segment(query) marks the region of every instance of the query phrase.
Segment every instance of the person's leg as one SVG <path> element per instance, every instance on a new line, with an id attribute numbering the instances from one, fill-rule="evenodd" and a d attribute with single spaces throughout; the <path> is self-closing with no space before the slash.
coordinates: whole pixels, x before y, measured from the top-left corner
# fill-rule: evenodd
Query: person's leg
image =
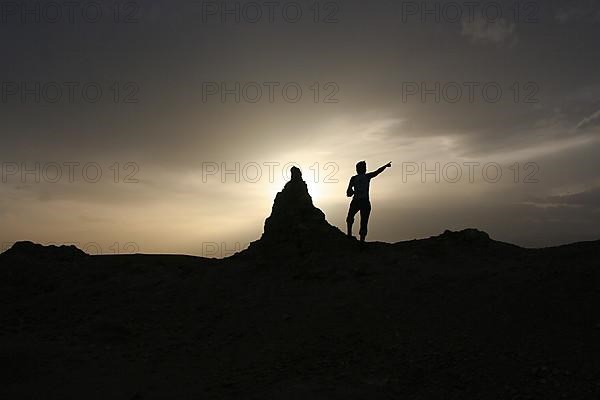
<path id="1" fill-rule="evenodd" d="M 359 233 L 361 242 L 364 242 L 368 231 L 367 226 L 368 228 L 368 223 L 371 210 L 371 205 L 369 200 L 365 200 L 361 205 L 360 210 L 360 219 L 361 217 L 360 225 L 360 229 Z"/>
<path id="2" fill-rule="evenodd" d="M 348 213 L 346 221 L 347 223 L 347 234 L 350 238 L 352 235 L 352 227 L 356 213 L 359 211 L 358 202 L 354 199 L 353 199 L 350 204 Z"/>

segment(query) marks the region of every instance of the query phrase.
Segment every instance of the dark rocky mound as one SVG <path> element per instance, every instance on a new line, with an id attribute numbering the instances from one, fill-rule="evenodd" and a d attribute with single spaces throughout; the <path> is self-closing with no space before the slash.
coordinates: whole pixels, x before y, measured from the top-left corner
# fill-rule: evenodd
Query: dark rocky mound
<path id="1" fill-rule="evenodd" d="M 467 248 L 472 250 L 477 249 L 482 249 L 487 251 L 496 249 L 503 250 L 519 249 L 519 246 L 501 242 L 491 239 L 488 233 L 474 228 L 468 228 L 458 231 L 446 230 L 441 234 L 422 241 L 425 244 L 433 246 L 444 246 L 453 249 Z"/>
<path id="2" fill-rule="evenodd" d="M 320 250 L 347 245 L 351 242 L 339 229 L 331 225 L 326 221 L 324 213 L 314 206 L 306 184 L 302 178 L 301 171 L 294 166 L 291 170 L 291 180 L 287 182 L 282 191 L 277 194 L 272 209 L 272 214 L 265 220 L 264 232 L 260 240 L 252 243 L 250 249 L 274 250 L 276 248 L 281 251 L 292 250 Z"/>
<path id="3" fill-rule="evenodd" d="M 457 232 L 449 230 L 445 230 L 443 234 L 436 237 L 442 239 L 447 239 L 460 241 L 477 242 L 486 242 L 491 240 L 489 236 L 486 232 L 476 229 L 472 228 L 468 228 Z"/>
<path id="4" fill-rule="evenodd" d="M 9 249 L 2 256 L 14 258 L 24 258 L 32 260 L 42 260 L 46 261 L 51 260 L 57 261 L 66 260 L 71 260 L 88 256 L 87 254 L 73 245 L 67 246 L 66 245 L 58 246 L 52 245 L 46 246 L 28 241 L 21 241 L 16 243 Z"/>

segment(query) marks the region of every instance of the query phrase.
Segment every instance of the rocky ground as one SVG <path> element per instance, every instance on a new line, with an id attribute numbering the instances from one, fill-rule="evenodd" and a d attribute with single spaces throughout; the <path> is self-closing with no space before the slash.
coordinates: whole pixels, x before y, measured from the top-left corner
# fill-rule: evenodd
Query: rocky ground
<path id="1" fill-rule="evenodd" d="M 452 231 L 433 238 L 392 244 L 368 242 L 364 247 L 327 223 L 322 212 L 314 207 L 303 181 L 296 176 L 278 196 L 261 238 L 244 251 L 223 261 L 183 256 L 138 255 L 90 256 L 72 247 L 45 247 L 31 243 L 19 243 L 0 256 L 0 399 L 479 399 L 600 399 L 600 241 L 535 250 L 497 242 L 478 230 Z"/>

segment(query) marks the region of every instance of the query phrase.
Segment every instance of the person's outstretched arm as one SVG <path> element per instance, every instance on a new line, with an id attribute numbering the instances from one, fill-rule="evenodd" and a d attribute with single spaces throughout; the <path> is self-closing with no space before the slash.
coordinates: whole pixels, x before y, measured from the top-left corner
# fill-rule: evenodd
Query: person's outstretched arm
<path id="1" fill-rule="evenodd" d="M 354 194 L 353 186 L 353 182 L 352 177 L 349 182 L 349 184 L 347 190 L 347 197 L 352 197 Z"/>
<path id="2" fill-rule="evenodd" d="M 377 176 L 381 173 L 387 168 L 391 167 L 391 162 L 389 162 L 389 163 L 381 167 L 375 171 L 368 173 L 367 175 L 372 178 Z"/>

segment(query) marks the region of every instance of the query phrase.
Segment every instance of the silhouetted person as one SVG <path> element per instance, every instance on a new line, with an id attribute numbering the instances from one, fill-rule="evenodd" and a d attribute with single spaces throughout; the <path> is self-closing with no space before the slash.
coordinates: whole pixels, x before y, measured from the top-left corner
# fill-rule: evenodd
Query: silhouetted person
<path id="1" fill-rule="evenodd" d="M 360 211 L 360 229 L 359 233 L 361 242 L 364 242 L 367 234 L 367 228 L 371 207 L 369 196 L 369 192 L 370 180 L 378 175 L 387 168 L 391 167 L 391 162 L 373 172 L 366 173 L 366 161 L 361 161 L 356 164 L 357 175 L 353 176 L 350 180 L 347 192 L 348 197 L 354 196 L 350 204 L 347 219 L 347 235 L 352 238 L 352 227 L 356 213 Z"/>

